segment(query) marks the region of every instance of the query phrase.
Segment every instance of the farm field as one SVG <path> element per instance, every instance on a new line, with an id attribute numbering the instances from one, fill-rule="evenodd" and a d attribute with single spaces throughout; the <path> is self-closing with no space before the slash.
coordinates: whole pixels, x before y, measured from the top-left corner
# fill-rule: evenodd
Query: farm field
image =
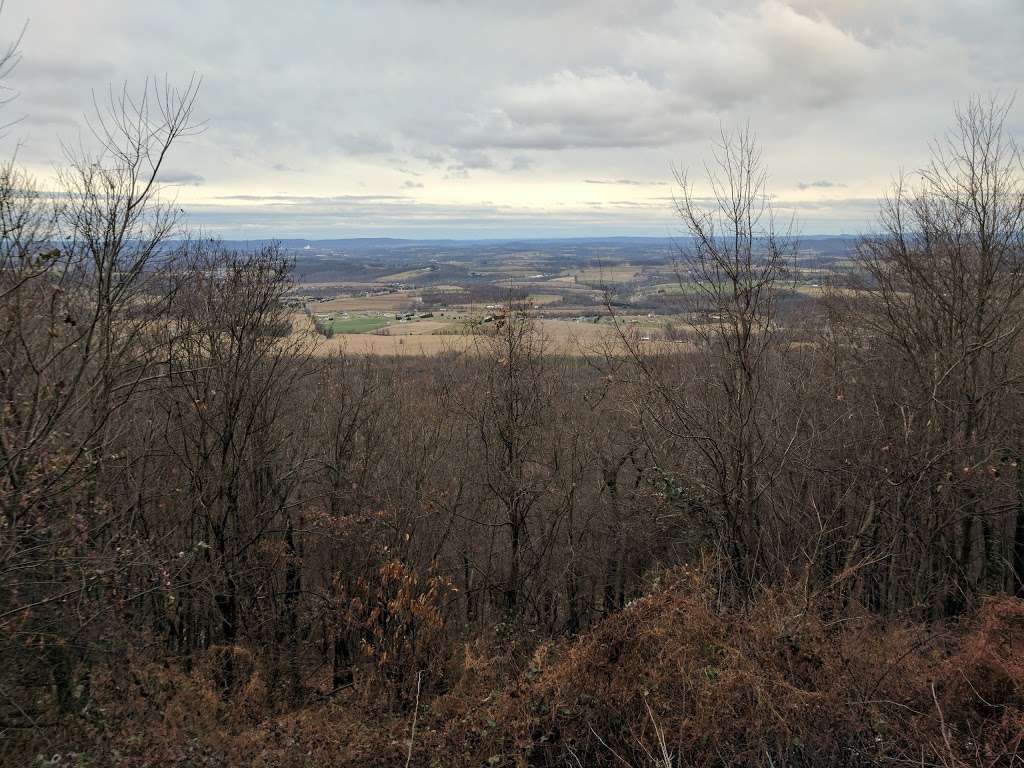
<path id="1" fill-rule="evenodd" d="M 424 319 L 418 319 L 410 321 L 389 323 L 384 330 L 385 334 L 391 336 L 403 336 L 446 335 L 459 334 L 463 323 L 455 321 Z"/>
<path id="2" fill-rule="evenodd" d="M 390 321 L 382 318 L 359 317 L 357 318 L 337 318 L 326 323 L 333 334 L 359 334 L 375 331 L 388 325 Z"/>
<path id="3" fill-rule="evenodd" d="M 619 343 L 623 331 L 645 344 L 673 343 L 692 307 L 688 299 L 694 287 L 678 282 L 673 265 L 679 250 L 660 244 L 523 246 L 485 244 L 414 246 L 375 249 L 360 255 L 349 250 L 321 256 L 299 271 L 310 278 L 299 281 L 293 290 L 297 306 L 317 316 L 322 327 L 329 323 L 331 339 L 320 338 L 319 348 L 323 354 L 342 349 L 362 355 L 432 355 L 469 348 L 474 333 L 487 333 L 496 315 L 525 308 L 538 322 L 552 354 L 586 355 Z M 823 275 L 838 255 L 810 249 L 801 252 L 801 268 L 794 271 L 794 295 L 810 302 L 820 298 Z M 606 287 L 610 287 L 615 304 L 615 323 L 608 316 Z M 406 284 L 400 289 L 384 287 L 388 284 Z"/>
<path id="4" fill-rule="evenodd" d="M 375 283 L 406 283 L 423 277 L 430 274 L 432 270 L 429 268 L 420 268 L 386 275 L 376 278 Z"/>
<path id="5" fill-rule="evenodd" d="M 540 293 L 536 294 L 530 294 L 527 298 L 528 301 L 536 305 L 544 305 L 556 303 L 562 301 L 562 294 Z"/>
<path id="6" fill-rule="evenodd" d="M 411 310 L 418 304 L 418 294 L 407 291 L 388 294 L 338 298 L 309 305 L 311 310 L 320 313 L 326 313 L 344 311 L 374 311 L 394 313 L 399 310 Z"/>
<path id="7" fill-rule="evenodd" d="M 464 325 L 457 322 L 421 320 L 404 323 L 392 322 L 372 332 L 337 332 L 329 339 L 314 333 L 316 353 L 323 355 L 339 353 L 379 355 L 426 356 L 466 350 L 474 346 L 474 334 Z M 546 350 L 553 354 L 575 356 L 602 354 L 612 345 L 620 344 L 619 329 L 608 321 L 599 324 L 557 319 L 541 319 L 538 325 L 545 339 Z M 311 335 L 311 326 L 306 317 L 296 317 L 295 333 Z M 640 329 L 639 320 L 623 321 L 623 327 Z M 487 326 L 478 326 L 480 335 L 487 334 Z"/>
<path id="8" fill-rule="evenodd" d="M 432 356 L 450 352 L 464 351 L 471 346 L 472 337 L 463 335 L 390 335 L 366 334 L 339 334 L 330 339 L 320 339 L 317 345 L 316 352 L 321 355 L 347 354 L 385 356 Z"/>
<path id="9" fill-rule="evenodd" d="M 642 273 L 633 265 L 610 265 L 608 266 L 590 267 L 574 271 L 568 276 L 575 277 L 578 282 L 587 283 L 613 283 L 628 282 L 637 278 Z"/>

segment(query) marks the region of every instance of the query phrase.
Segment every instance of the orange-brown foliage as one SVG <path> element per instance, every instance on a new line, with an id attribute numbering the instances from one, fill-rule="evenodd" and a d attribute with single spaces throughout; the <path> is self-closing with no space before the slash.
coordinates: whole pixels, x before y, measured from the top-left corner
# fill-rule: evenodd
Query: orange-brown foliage
<path id="1" fill-rule="evenodd" d="M 722 607 L 701 573 L 680 570 L 664 580 L 664 585 L 572 640 L 536 645 L 528 655 L 522 638 L 498 635 L 467 645 L 457 678 L 446 693 L 421 699 L 411 766 L 649 766 L 669 755 L 674 766 L 749 765 L 825 766 L 892 765 L 1019 766 L 1024 723 L 1024 600 L 992 598 L 974 619 L 949 628 L 888 626 L 873 618 L 832 618 L 827 610 L 793 594 L 769 592 L 750 608 Z M 138 660 L 95 681 L 98 705 L 84 718 L 90 722 L 65 740 L 85 750 L 85 765 L 395 766 L 406 763 L 412 712 L 395 709 L 374 676 L 364 676 L 354 688 L 312 700 L 298 710 L 277 716 L 264 709 L 258 666 L 253 664 L 230 701 L 219 695 L 216 650 L 190 672 Z M 386 579 L 395 589 L 388 597 L 418 604 L 412 596 L 432 593 L 398 564 L 388 564 Z M 447 658 L 451 651 L 439 632 L 418 652 Z"/>
<path id="2" fill-rule="evenodd" d="M 870 765 L 904 763 L 992 765 L 1012 763 L 1022 735 L 1021 672 L 1024 602 L 1006 599 L 989 603 L 975 627 L 952 642 L 933 629 L 885 627 L 876 620 L 828 620 L 823 612 L 788 595 L 768 594 L 750 610 L 720 610 L 698 574 L 683 572 L 662 589 L 636 602 L 563 649 L 540 648 L 525 671 L 483 707 L 468 707 L 449 734 L 452 753 L 470 738 L 498 765 L 647 765 L 667 751 L 678 765 Z M 932 694 L 932 685 L 943 692 L 941 710 Z"/>

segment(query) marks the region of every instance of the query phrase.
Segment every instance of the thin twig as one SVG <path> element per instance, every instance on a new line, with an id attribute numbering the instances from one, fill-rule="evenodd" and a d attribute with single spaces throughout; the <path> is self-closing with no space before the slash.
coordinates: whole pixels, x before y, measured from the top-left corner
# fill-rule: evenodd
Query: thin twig
<path id="1" fill-rule="evenodd" d="M 405 767 L 409 768 L 411 762 L 414 743 L 420 698 L 421 684 L 423 673 L 423 669 L 417 673 L 417 689 L 412 722 L 411 727 L 411 732 L 408 747 L 408 752 Z"/>

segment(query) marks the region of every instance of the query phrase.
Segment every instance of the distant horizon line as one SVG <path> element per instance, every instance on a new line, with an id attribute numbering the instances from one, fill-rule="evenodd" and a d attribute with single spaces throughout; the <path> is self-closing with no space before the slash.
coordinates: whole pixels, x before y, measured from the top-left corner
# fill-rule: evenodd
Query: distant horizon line
<path id="1" fill-rule="evenodd" d="M 278 243 L 302 243 L 312 245 L 326 243 L 500 243 L 527 242 L 583 242 L 638 241 L 668 243 L 691 239 L 689 235 L 670 236 L 642 235 L 542 236 L 468 237 L 409 237 L 375 236 L 331 237 L 272 236 L 252 238 L 200 235 L 198 239 L 219 240 L 230 243 L 251 243 L 255 244 Z M 837 234 L 825 233 L 804 233 L 791 238 L 797 241 L 808 239 L 859 239 L 864 234 L 844 233 Z M 189 238 L 181 238 L 177 241 L 182 241 Z"/>

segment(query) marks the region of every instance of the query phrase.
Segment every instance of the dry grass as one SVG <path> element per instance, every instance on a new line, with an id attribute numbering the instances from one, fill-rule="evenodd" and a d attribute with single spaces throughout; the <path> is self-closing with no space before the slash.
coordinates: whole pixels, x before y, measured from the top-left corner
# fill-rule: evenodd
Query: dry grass
<path id="1" fill-rule="evenodd" d="M 562 300 L 562 294 L 539 293 L 531 294 L 527 297 L 527 301 L 531 302 L 537 305 L 545 305 L 555 303 Z"/>
<path id="2" fill-rule="evenodd" d="M 405 282 L 412 281 L 431 273 L 433 271 L 428 268 L 419 268 L 381 276 L 375 279 L 375 283 Z"/>
<path id="3" fill-rule="evenodd" d="M 133 657 L 129 675 L 118 669 L 97 672 L 93 688 L 103 718 L 77 724 L 64 741 L 90 749 L 96 760 L 75 765 L 161 766 L 166 765 L 250 765 L 268 768 L 417 766 L 538 766 L 757 766 L 1018 766 L 1024 737 L 1024 601 L 1003 597 L 990 600 L 979 614 L 950 629 L 891 625 L 863 616 L 834 622 L 799 589 L 771 591 L 746 608 L 727 607 L 704 572 L 683 569 L 664 574 L 662 586 L 574 638 L 538 644 L 517 635 L 451 644 L 440 613 L 433 614 L 433 629 L 422 653 L 454 652 L 452 662 L 437 668 L 439 689 L 420 707 L 385 702 L 388 678 L 379 668 L 333 698 L 313 698 L 304 706 L 281 714 L 266 706 L 266 678 L 256 654 L 237 650 L 245 682 L 229 701 L 216 694 L 212 656 L 197 653 L 193 672 Z M 401 691 L 416 691 L 428 661 L 409 660 Z M 399 632 L 392 642 L 408 643 L 407 633 Z M 102 758 L 107 752 L 120 756 L 117 763 Z M 416 718 L 415 739 L 410 738 L 411 719 Z"/>
<path id="4" fill-rule="evenodd" d="M 374 282 L 360 281 L 336 280 L 334 281 L 310 281 L 297 283 L 292 290 L 293 293 L 301 294 L 309 290 L 333 289 L 334 290 L 371 290 L 381 287 Z"/>
<path id="5" fill-rule="evenodd" d="M 452 334 L 460 330 L 460 324 L 443 320 L 435 320 L 428 319 L 402 323 L 393 323 L 382 330 L 384 334 L 394 336 L 418 336 Z"/>
<path id="6" fill-rule="evenodd" d="M 481 764 L 488 755 L 501 755 L 501 765 L 678 766 L 741 765 L 758 766 L 1019 765 L 1024 731 L 1024 601 L 996 597 L 956 637 L 923 627 L 886 625 L 868 616 L 830 622 L 799 592 L 769 592 L 749 608 L 730 609 L 719 604 L 714 584 L 695 571 L 668 573 L 665 586 L 615 614 L 572 642 L 537 646 L 515 685 L 502 684 L 502 669 L 512 666 L 494 646 L 467 649 L 466 670 L 451 696 L 434 707 L 446 721 L 459 723 L 442 753 L 457 753 L 467 734 L 483 733 L 475 755 L 461 764 Z M 483 711 L 475 702 L 489 702 Z"/>
<path id="7" fill-rule="evenodd" d="M 386 356 L 431 356 L 453 351 L 465 350 L 470 346 L 471 338 L 467 336 L 453 335 L 380 335 L 372 334 L 339 334 L 330 339 L 322 339 L 317 346 L 317 352 L 323 355 L 344 354 Z"/>
<path id="8" fill-rule="evenodd" d="M 636 278 L 641 274 L 641 270 L 631 265 L 608 265 L 610 266 L 584 268 L 572 272 L 579 282 L 596 283 L 612 283 L 627 282 Z"/>
<path id="9" fill-rule="evenodd" d="M 376 311 L 391 312 L 413 308 L 418 304 L 418 295 L 411 291 L 404 291 L 386 295 L 339 298 L 328 301 L 311 304 L 310 309 L 315 312 L 360 311 Z"/>
<path id="10" fill-rule="evenodd" d="M 293 316 L 294 334 L 303 336 L 312 342 L 318 355 L 348 354 L 390 356 L 429 356 L 466 350 L 472 346 L 473 335 L 462 331 L 466 326 L 456 321 L 441 319 L 420 320 L 408 323 L 394 323 L 382 329 L 382 333 L 336 334 L 328 340 L 313 331 L 311 321 L 305 315 L 297 314 Z M 547 340 L 547 350 L 552 354 L 579 356 L 602 354 L 608 349 L 618 345 L 618 334 L 611 324 L 576 323 L 568 320 L 543 319 L 538 322 Z"/>

